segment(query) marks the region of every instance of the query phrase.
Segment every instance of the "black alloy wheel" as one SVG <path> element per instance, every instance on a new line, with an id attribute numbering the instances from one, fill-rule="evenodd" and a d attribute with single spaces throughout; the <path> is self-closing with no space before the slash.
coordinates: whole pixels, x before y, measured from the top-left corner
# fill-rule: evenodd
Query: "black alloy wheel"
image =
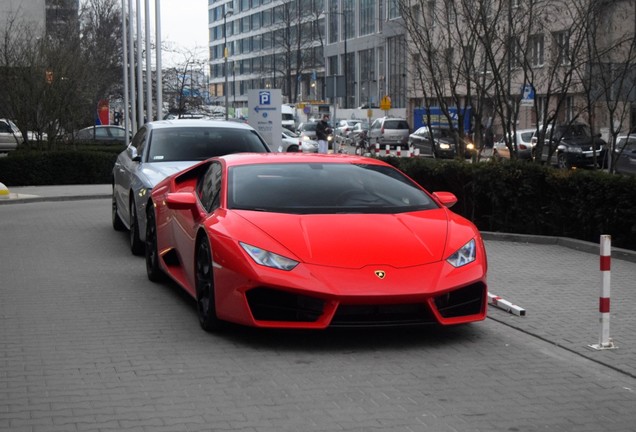
<path id="1" fill-rule="evenodd" d="M 130 231 L 129 229 L 130 237 L 130 248 L 133 255 L 143 255 L 145 248 L 143 243 L 140 239 L 139 232 L 139 227 L 137 214 L 135 202 L 132 198 L 130 201 Z"/>
<path id="2" fill-rule="evenodd" d="M 558 153 L 557 158 L 557 164 L 558 168 L 563 169 L 570 169 L 571 167 L 567 160 L 566 155 L 565 153 Z"/>
<path id="3" fill-rule="evenodd" d="M 206 236 L 201 236 L 198 241 L 196 249 L 195 266 L 195 280 L 197 308 L 200 325 L 205 331 L 210 332 L 217 331 L 220 327 L 220 321 L 217 317 L 216 313 L 215 296 L 211 252 L 209 241 Z"/>
<path id="4" fill-rule="evenodd" d="M 147 213 L 146 237 L 145 250 L 145 256 L 147 275 L 148 279 L 154 282 L 159 282 L 163 280 L 165 275 L 159 264 L 159 257 L 157 243 L 157 234 L 154 207 L 149 202 Z"/>
<path id="5" fill-rule="evenodd" d="M 112 202 L 112 225 L 114 230 L 117 231 L 123 231 L 125 230 L 125 226 L 118 214 L 118 211 L 114 189 L 113 187 Z"/>

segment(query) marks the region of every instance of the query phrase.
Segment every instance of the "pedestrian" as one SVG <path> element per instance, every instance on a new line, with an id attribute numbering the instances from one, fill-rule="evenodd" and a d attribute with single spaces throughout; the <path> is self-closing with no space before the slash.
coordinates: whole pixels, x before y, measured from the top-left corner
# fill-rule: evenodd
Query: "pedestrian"
<path id="1" fill-rule="evenodd" d="M 316 127 L 316 138 L 318 142 L 318 153 L 328 154 L 328 136 L 332 134 L 332 130 L 328 122 L 329 120 L 329 114 L 324 114 L 322 118 L 318 123 Z"/>

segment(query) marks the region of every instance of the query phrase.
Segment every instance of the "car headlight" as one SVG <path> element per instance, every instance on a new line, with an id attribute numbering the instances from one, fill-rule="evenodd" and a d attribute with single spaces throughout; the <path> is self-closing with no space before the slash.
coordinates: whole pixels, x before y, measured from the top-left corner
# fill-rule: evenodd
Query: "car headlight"
<path id="1" fill-rule="evenodd" d="M 476 244 L 475 239 L 472 239 L 449 257 L 447 260 L 447 262 L 455 267 L 459 267 L 463 266 L 472 262 L 476 259 Z"/>
<path id="2" fill-rule="evenodd" d="M 302 135 L 302 140 L 306 141 L 310 141 L 310 137 L 305 135 L 303 137 Z"/>
<path id="3" fill-rule="evenodd" d="M 582 153 L 583 151 L 584 150 L 580 147 L 565 147 L 565 151 L 567 152 L 574 153 Z"/>
<path id="4" fill-rule="evenodd" d="M 467 142 L 466 149 L 471 151 L 475 149 L 474 144 L 469 142 L 468 144 Z"/>
<path id="5" fill-rule="evenodd" d="M 450 145 L 446 143 L 438 143 L 439 148 L 442 149 L 446 150 L 450 149 Z"/>
<path id="6" fill-rule="evenodd" d="M 239 243 L 243 248 L 257 264 L 286 271 L 290 271 L 298 265 L 297 261 L 285 257 L 252 245 L 241 242 Z"/>

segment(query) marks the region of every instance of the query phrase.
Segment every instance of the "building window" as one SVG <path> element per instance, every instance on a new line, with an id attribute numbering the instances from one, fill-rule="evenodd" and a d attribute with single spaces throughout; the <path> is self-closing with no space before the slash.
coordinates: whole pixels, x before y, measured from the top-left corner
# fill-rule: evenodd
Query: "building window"
<path id="1" fill-rule="evenodd" d="M 537 67 L 543 66 L 544 62 L 544 34 L 538 34 L 530 37 L 529 40 L 530 60 L 532 66 Z"/>
<path id="2" fill-rule="evenodd" d="M 343 10 L 342 15 L 344 19 L 343 20 L 344 31 L 343 31 L 345 39 L 350 39 L 355 37 L 356 21 L 355 23 L 354 7 L 353 0 L 343 0 Z"/>
<path id="3" fill-rule="evenodd" d="M 432 1 L 428 1 L 427 8 L 428 6 L 428 26 L 432 29 L 434 29 L 436 24 L 436 4 L 435 0 L 430 0 Z"/>
<path id="4" fill-rule="evenodd" d="M 519 67 L 523 64 L 521 60 L 523 57 L 521 52 L 521 48 L 519 38 L 515 37 L 512 37 L 509 42 L 508 55 L 509 53 L 509 64 L 511 68 Z"/>
<path id="5" fill-rule="evenodd" d="M 360 0 L 360 20 L 359 18 L 360 26 L 360 36 L 372 34 L 375 32 L 375 0 Z"/>
<path id="6" fill-rule="evenodd" d="M 545 112 L 547 105 L 547 98 L 544 96 L 535 96 L 537 106 L 536 119 L 537 125 L 541 126 L 544 122 L 544 118 Z"/>
<path id="7" fill-rule="evenodd" d="M 566 122 L 572 122 L 575 118 L 575 109 L 574 98 L 571 96 L 567 96 L 566 99 L 566 105 L 565 110 Z"/>
<path id="8" fill-rule="evenodd" d="M 338 29 L 339 15 L 335 13 L 330 13 L 329 16 L 329 43 L 336 43 L 338 40 Z M 330 4 L 329 11 L 338 11 L 337 5 L 338 7 L 338 0 L 329 0 Z"/>
<path id="9" fill-rule="evenodd" d="M 395 19 L 400 17 L 401 16 L 399 8 L 399 0 L 388 0 L 388 18 L 391 19 Z"/>
<path id="10" fill-rule="evenodd" d="M 553 34 L 554 43 L 556 54 L 556 58 L 557 64 L 564 65 L 570 65 L 569 35 L 569 31 L 561 31 Z"/>

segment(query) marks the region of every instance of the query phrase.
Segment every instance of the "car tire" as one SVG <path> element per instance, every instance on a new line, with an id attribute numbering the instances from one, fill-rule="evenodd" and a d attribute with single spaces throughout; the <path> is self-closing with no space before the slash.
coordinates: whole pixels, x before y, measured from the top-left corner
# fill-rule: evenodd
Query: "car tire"
<path id="1" fill-rule="evenodd" d="M 287 148 L 287 152 L 293 152 L 291 153 L 298 152 L 299 152 L 299 150 L 298 146 L 294 145 L 292 145 Z"/>
<path id="2" fill-rule="evenodd" d="M 150 281 L 156 282 L 160 282 L 166 277 L 160 266 L 159 261 L 159 257 L 157 243 L 157 237 L 154 207 L 149 202 L 147 213 L 146 235 L 145 250 L 145 256 L 147 276 Z"/>
<path id="3" fill-rule="evenodd" d="M 557 156 L 557 165 L 559 169 L 570 169 L 571 167 L 567 160 L 565 153 L 558 153 Z"/>
<path id="4" fill-rule="evenodd" d="M 197 310 L 200 324 L 203 330 L 209 332 L 213 332 L 217 330 L 221 327 L 221 323 L 217 316 L 216 312 L 215 295 L 211 249 L 207 236 L 201 235 L 197 241 L 195 261 L 195 282 Z"/>
<path id="5" fill-rule="evenodd" d="M 136 208 L 135 203 L 133 199 L 131 199 L 130 204 L 130 227 L 129 231 L 130 243 L 130 248 L 133 255 L 140 255 L 144 254 L 145 247 L 139 236 L 139 226 Z"/>
<path id="6" fill-rule="evenodd" d="M 123 222 L 118 213 L 118 211 L 116 199 L 115 194 L 113 189 L 112 200 L 112 225 L 114 230 L 117 231 L 124 231 L 126 228 Z"/>

